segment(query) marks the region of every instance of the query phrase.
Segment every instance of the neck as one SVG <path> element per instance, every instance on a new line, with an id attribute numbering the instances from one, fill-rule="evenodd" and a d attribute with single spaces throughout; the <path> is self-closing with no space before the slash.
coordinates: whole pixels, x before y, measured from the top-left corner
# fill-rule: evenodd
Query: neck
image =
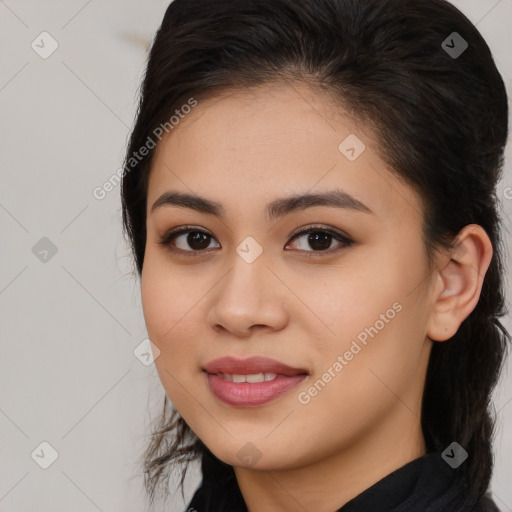
<path id="1" fill-rule="evenodd" d="M 333 512 L 386 476 L 411 461 L 425 454 L 426 450 L 419 417 L 399 401 L 394 412 L 372 429 L 328 456 L 294 468 L 268 471 L 234 467 L 236 478 L 249 512 L 285 512 L 313 510 L 320 512 Z"/>

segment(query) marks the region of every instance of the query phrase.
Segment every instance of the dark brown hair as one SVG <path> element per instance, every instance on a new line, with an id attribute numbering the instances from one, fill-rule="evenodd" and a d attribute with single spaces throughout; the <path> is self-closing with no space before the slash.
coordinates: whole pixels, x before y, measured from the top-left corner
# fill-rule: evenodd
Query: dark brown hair
<path id="1" fill-rule="evenodd" d="M 493 466 L 492 441 L 494 422 L 489 400 L 500 373 L 510 337 L 498 318 L 504 315 L 502 253 L 496 187 L 501 172 L 507 133 L 508 108 L 505 88 L 488 46 L 474 25 L 454 6 L 443 0 L 176 0 L 170 4 L 150 50 L 136 121 L 127 149 L 122 187 L 122 206 L 124 229 L 132 249 L 138 274 L 142 272 L 146 238 L 146 198 L 153 151 L 143 158 L 133 159 L 139 149 L 155 138 L 156 129 L 192 97 L 199 102 L 227 90 L 299 80 L 324 90 L 346 111 L 370 125 L 377 136 L 381 156 L 401 178 L 418 191 L 425 205 L 425 240 L 429 255 L 437 246 L 449 247 L 458 231 L 471 222 L 484 227 L 495 249 L 478 304 L 450 341 L 434 344 L 428 367 L 422 410 L 422 428 L 428 452 L 444 450 L 455 439 L 470 455 L 461 468 L 475 493 L 482 495 L 488 488 Z M 145 484 L 152 502 L 156 489 L 177 463 L 200 457 L 207 449 L 165 399 L 162 417 L 145 454 Z M 469 45 L 461 55 L 450 54 L 442 43 L 456 32 Z"/>

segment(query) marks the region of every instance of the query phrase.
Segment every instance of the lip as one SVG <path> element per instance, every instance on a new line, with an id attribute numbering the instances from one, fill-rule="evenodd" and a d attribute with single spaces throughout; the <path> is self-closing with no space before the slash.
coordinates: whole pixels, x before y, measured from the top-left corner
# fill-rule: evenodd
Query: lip
<path id="1" fill-rule="evenodd" d="M 309 374 L 307 370 L 293 367 L 272 359 L 260 357 L 253 357 L 242 360 L 231 357 L 224 357 L 213 361 L 204 366 L 203 370 L 205 373 L 210 391 L 220 400 L 229 405 L 237 407 L 258 407 L 275 400 L 300 384 Z M 274 373 L 278 375 L 274 380 L 255 383 L 244 382 L 238 383 L 223 379 L 218 373 L 239 374 Z"/>
<path id="2" fill-rule="evenodd" d="M 243 360 L 232 357 L 225 357 L 213 360 L 202 368 L 209 374 L 216 374 L 220 373 L 237 374 L 274 373 L 284 376 L 291 376 L 310 373 L 306 369 L 300 368 L 295 368 L 273 359 L 255 356 Z"/>

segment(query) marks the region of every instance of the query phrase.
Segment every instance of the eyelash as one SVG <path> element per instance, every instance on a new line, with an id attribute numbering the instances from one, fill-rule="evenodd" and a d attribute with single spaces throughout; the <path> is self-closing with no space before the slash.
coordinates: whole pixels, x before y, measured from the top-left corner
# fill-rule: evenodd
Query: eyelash
<path id="1" fill-rule="evenodd" d="M 338 253 L 343 249 L 352 245 L 354 242 L 344 234 L 326 228 L 320 225 L 314 225 L 298 229 L 292 236 L 290 242 L 302 235 L 314 233 L 318 233 L 327 234 L 333 237 L 337 241 L 343 244 L 344 246 L 334 251 L 330 250 L 326 251 L 300 251 L 298 252 L 309 253 L 306 257 L 322 257 Z M 200 233 L 215 239 L 208 232 L 193 226 L 184 226 L 175 230 L 172 230 L 164 235 L 157 244 L 164 246 L 174 253 L 190 257 L 197 257 L 206 251 L 204 250 L 199 251 L 195 250 L 186 251 L 172 248 L 171 242 L 179 235 L 192 232 L 195 233 Z"/>

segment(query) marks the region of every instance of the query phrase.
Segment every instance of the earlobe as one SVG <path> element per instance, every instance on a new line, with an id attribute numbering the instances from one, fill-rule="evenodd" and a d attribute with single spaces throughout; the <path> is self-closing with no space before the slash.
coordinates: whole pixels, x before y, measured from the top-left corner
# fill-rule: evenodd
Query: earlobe
<path id="1" fill-rule="evenodd" d="M 432 311 L 427 331 L 427 336 L 434 341 L 444 341 L 454 336 L 460 325 L 474 309 L 479 299 L 485 275 L 491 262 L 493 251 L 491 242 L 485 230 L 479 225 L 472 224 L 464 227 L 457 236 L 454 247 L 448 253 L 448 262 L 445 255 L 443 260 L 436 272 L 439 286 L 436 287 L 435 294 L 433 298 Z"/>

